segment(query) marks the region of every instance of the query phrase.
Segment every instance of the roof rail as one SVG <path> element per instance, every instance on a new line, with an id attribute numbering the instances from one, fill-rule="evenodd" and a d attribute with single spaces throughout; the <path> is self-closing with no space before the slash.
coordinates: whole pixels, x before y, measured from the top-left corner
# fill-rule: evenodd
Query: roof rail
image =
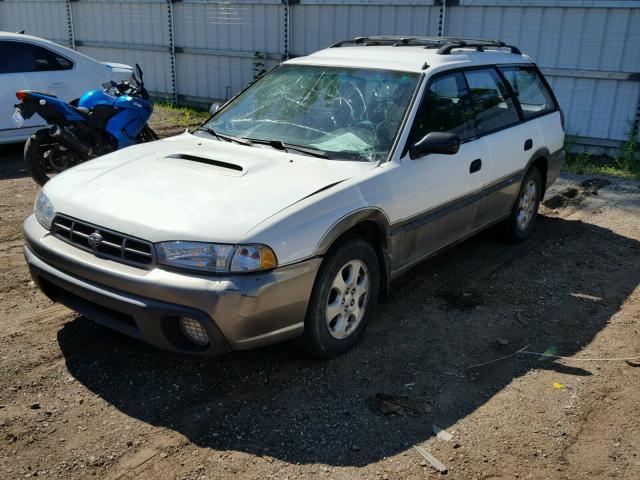
<path id="1" fill-rule="evenodd" d="M 505 43 L 501 41 L 460 38 L 454 37 L 440 37 L 418 36 L 413 37 L 393 36 L 370 36 L 368 37 L 357 37 L 351 40 L 344 40 L 331 45 L 329 48 L 335 48 L 343 46 L 392 46 L 396 47 L 409 46 L 419 46 L 425 48 L 438 48 L 437 53 L 443 55 L 450 54 L 452 50 L 462 48 L 473 48 L 481 52 L 488 48 L 508 48 L 513 54 L 521 54 L 521 51 L 516 47 Z"/>
<path id="2" fill-rule="evenodd" d="M 478 51 L 483 51 L 487 48 L 508 48 L 512 53 L 520 55 L 521 51 L 516 47 L 512 45 L 509 45 L 501 41 L 481 40 L 459 39 L 450 39 L 451 41 L 444 44 L 438 49 L 437 53 L 443 55 L 450 54 L 453 49 L 464 48 L 474 48 Z"/>

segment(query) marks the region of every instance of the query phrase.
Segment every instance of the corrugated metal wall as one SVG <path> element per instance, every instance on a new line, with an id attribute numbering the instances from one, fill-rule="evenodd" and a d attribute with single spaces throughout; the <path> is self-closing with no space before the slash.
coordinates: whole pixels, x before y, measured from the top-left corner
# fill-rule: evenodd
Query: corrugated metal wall
<path id="1" fill-rule="evenodd" d="M 155 92 L 180 101 L 199 102 L 227 98 L 254 79 L 255 52 L 260 52 L 267 69 L 290 55 L 303 55 L 343 39 L 368 35 L 444 35 L 502 39 L 518 46 L 533 57 L 546 73 L 566 113 L 570 132 L 581 135 L 583 143 L 607 147 L 616 146 L 625 136 L 631 122 L 638 121 L 640 98 L 640 1 L 634 0 L 387 0 L 236 0 L 226 3 L 203 0 L 0 0 L 0 30 L 22 30 L 48 38 L 99 59 L 142 65 L 148 85 Z"/>
<path id="2" fill-rule="evenodd" d="M 69 29 L 68 4 L 65 0 L 32 0 L 28 1 L 14 0 L 4 2 L 0 0 L 0 31 L 17 31 L 24 30 L 29 33 L 41 36 L 71 48 L 71 33 Z"/>

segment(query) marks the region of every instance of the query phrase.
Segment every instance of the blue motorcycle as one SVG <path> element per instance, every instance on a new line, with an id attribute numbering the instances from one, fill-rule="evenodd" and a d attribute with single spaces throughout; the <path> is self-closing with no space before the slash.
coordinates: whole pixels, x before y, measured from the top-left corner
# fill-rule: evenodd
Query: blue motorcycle
<path id="1" fill-rule="evenodd" d="M 50 94 L 22 90 L 17 92 L 16 97 L 22 102 L 15 105 L 14 120 L 18 123 L 25 118 L 29 118 L 37 113 L 51 126 L 36 132 L 28 139 L 24 151 L 25 166 L 37 184 L 43 185 L 54 175 L 75 165 L 133 144 L 157 140 L 159 136 L 146 124 L 153 110 L 153 104 L 144 86 L 142 70 L 136 64 L 136 74 L 132 75 L 132 81 L 119 84 L 112 82 L 103 85 L 103 89 L 86 92 L 75 105 L 67 103 Z"/>

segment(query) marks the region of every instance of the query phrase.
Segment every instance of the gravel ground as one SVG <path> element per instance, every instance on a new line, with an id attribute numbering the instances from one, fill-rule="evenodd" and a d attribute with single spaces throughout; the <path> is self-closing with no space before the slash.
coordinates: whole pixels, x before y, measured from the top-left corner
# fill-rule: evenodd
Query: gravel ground
<path id="1" fill-rule="evenodd" d="M 417 446 L 443 462 L 451 479 L 559 479 L 640 478 L 640 361 L 578 361 L 585 358 L 635 357 L 640 355 L 640 184 L 627 180 L 564 176 L 550 191 L 532 239 L 516 246 L 503 244 L 490 230 L 417 267 L 394 284 L 390 300 L 379 307 L 360 347 L 328 363 L 311 360 L 289 343 L 205 360 L 169 354 L 104 328 L 46 299 L 31 283 L 22 255 L 21 223 L 31 211 L 36 187 L 21 168 L 19 147 L 2 147 L 0 156 L 0 478 L 103 479 L 273 479 L 314 478 L 422 479 L 442 476 L 413 447 Z M 513 352 L 523 350 L 572 357 L 567 360 Z M 434 424 L 452 434 L 435 436 Z M 469 366 L 509 356 L 484 366 Z"/>

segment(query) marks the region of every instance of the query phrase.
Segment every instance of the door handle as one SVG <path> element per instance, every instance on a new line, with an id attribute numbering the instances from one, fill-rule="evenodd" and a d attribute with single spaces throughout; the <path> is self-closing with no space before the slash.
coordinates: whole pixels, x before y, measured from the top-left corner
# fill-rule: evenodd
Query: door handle
<path id="1" fill-rule="evenodd" d="M 473 173 L 478 171 L 480 170 L 482 166 L 482 162 L 481 159 L 477 159 L 473 161 L 470 163 L 469 173 Z"/>
<path id="2" fill-rule="evenodd" d="M 527 151 L 533 148 L 533 143 L 532 139 L 527 139 L 524 144 L 524 150 Z"/>

